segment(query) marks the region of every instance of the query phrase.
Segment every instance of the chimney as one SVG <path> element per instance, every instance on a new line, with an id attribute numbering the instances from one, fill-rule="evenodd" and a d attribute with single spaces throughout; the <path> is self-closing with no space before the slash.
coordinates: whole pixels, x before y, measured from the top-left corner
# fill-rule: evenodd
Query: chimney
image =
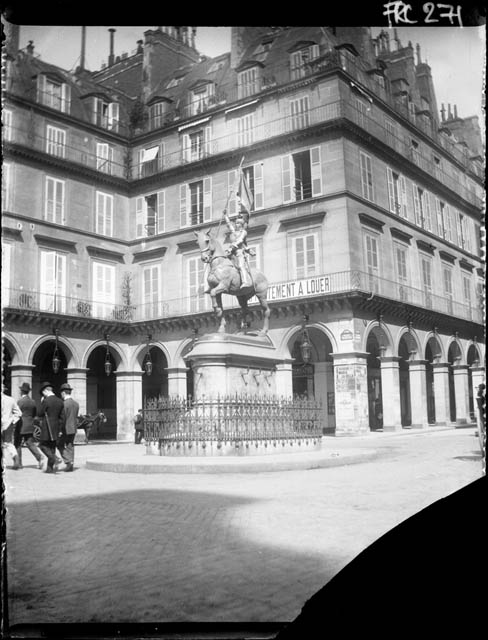
<path id="1" fill-rule="evenodd" d="M 448 120 L 451 120 L 452 118 L 451 106 L 449 102 L 448 104 Z"/>
<path id="2" fill-rule="evenodd" d="M 137 43 L 137 48 L 136 53 L 143 53 L 143 40 L 138 40 Z"/>
<path id="3" fill-rule="evenodd" d="M 86 27 L 82 25 L 81 49 L 80 62 L 79 66 L 80 70 L 83 70 L 85 66 L 85 59 L 86 37 Z"/>
<path id="4" fill-rule="evenodd" d="M 416 46 L 417 60 L 417 64 L 420 65 L 421 63 L 421 49 L 419 44 L 417 42 Z"/>
<path id="5" fill-rule="evenodd" d="M 108 30 L 110 34 L 110 51 L 108 59 L 108 66 L 112 66 L 114 63 L 114 34 L 116 30 L 117 29 L 111 28 L 108 29 Z"/>
<path id="6" fill-rule="evenodd" d="M 441 106 L 441 111 L 440 109 L 441 115 L 441 121 L 444 122 L 445 122 L 445 110 L 444 103 L 442 103 Z"/>
<path id="7" fill-rule="evenodd" d="M 454 105 L 454 118 L 456 118 L 457 120 L 458 116 L 457 109 L 457 105 Z"/>
<path id="8" fill-rule="evenodd" d="M 26 48 L 27 52 L 29 55 L 33 55 L 34 51 L 34 45 L 32 40 L 29 40 Z"/>

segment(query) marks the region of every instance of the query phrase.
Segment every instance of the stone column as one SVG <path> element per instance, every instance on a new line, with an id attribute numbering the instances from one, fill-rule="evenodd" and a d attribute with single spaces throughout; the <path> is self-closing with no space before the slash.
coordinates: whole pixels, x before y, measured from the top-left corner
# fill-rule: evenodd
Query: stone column
<path id="1" fill-rule="evenodd" d="M 369 431 L 367 372 L 367 353 L 360 352 L 333 353 L 334 371 L 336 426 L 335 436 L 346 435 L 358 435 Z"/>
<path id="2" fill-rule="evenodd" d="M 72 395 L 74 400 L 78 401 L 80 408 L 80 414 L 87 414 L 87 372 L 90 370 L 86 368 L 66 368 L 67 377 L 67 381 L 73 389 Z"/>
<path id="3" fill-rule="evenodd" d="M 424 428 L 428 426 L 427 397 L 426 364 L 427 360 L 411 360 L 408 362 L 409 368 L 410 390 L 411 418 L 412 418 L 412 428 Z"/>
<path id="4" fill-rule="evenodd" d="M 479 366 L 478 364 L 474 364 L 471 368 L 472 379 L 473 395 L 473 400 L 474 408 L 478 429 L 481 428 L 481 419 L 478 407 L 477 399 L 478 391 L 478 387 L 481 383 L 485 383 L 486 374 L 484 367 Z"/>
<path id="5" fill-rule="evenodd" d="M 133 418 L 138 409 L 142 407 L 142 380 L 143 370 L 136 371 L 116 371 L 116 395 L 117 417 L 117 440 L 132 441 L 134 437 L 134 429 Z"/>
<path id="6" fill-rule="evenodd" d="M 433 363 L 434 385 L 434 395 L 435 407 L 436 425 L 440 426 L 447 425 L 450 420 L 449 379 L 449 363 Z"/>
<path id="7" fill-rule="evenodd" d="M 400 386 L 399 365 L 401 358 L 396 356 L 380 357 L 382 398 L 383 420 L 383 431 L 397 431 L 402 429 L 401 418 Z"/>
<path id="8" fill-rule="evenodd" d="M 35 366 L 27 364 L 17 364 L 13 365 L 10 365 L 11 379 L 11 396 L 17 401 L 20 397 L 20 392 L 19 388 L 23 382 L 28 382 L 32 388 L 32 373 Z M 34 389 L 33 389 L 30 396 L 34 398 Z"/>
<path id="9" fill-rule="evenodd" d="M 187 378 L 188 368 L 181 368 L 175 367 L 173 368 L 168 368 L 166 369 L 168 376 L 168 396 L 178 396 L 186 399 L 187 391 Z"/>
<path id="10" fill-rule="evenodd" d="M 293 397 L 292 370 L 292 361 L 286 361 L 281 363 L 276 363 L 276 374 L 275 378 L 276 382 L 276 394 L 278 397 L 289 398 Z"/>
<path id="11" fill-rule="evenodd" d="M 456 424 L 466 424 L 470 422 L 469 413 L 469 390 L 468 369 L 468 365 L 455 365 L 452 367 L 454 375 L 454 384 L 456 408 Z"/>

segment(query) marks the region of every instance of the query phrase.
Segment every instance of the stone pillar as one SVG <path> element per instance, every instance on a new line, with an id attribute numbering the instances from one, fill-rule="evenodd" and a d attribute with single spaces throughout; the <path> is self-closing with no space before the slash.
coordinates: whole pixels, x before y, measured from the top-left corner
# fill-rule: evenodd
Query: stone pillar
<path id="1" fill-rule="evenodd" d="M 481 419 L 477 401 L 478 387 L 481 383 L 485 383 L 486 375 L 484 367 L 474 364 L 471 368 L 472 379 L 474 411 L 475 411 L 477 425 L 479 430 L 481 427 Z"/>
<path id="2" fill-rule="evenodd" d="M 320 362 L 314 363 L 314 393 L 315 399 L 321 403 L 322 407 L 322 416 L 321 418 L 323 433 L 331 426 L 328 424 L 327 405 L 327 373 L 329 370 L 328 363 L 324 361 L 325 362 Z"/>
<path id="3" fill-rule="evenodd" d="M 187 377 L 188 369 L 175 367 L 176 368 L 168 368 L 166 369 L 168 376 L 168 396 L 178 396 L 186 399 L 187 391 Z"/>
<path id="4" fill-rule="evenodd" d="M 399 365 L 401 358 L 396 356 L 380 357 L 382 398 L 383 420 L 383 431 L 397 431 L 402 429 L 401 418 L 400 386 Z"/>
<path id="5" fill-rule="evenodd" d="M 80 414 L 87 414 L 87 372 L 90 370 L 86 368 L 66 368 L 67 377 L 67 381 L 73 389 L 72 396 L 79 404 L 80 408 Z"/>
<path id="6" fill-rule="evenodd" d="M 356 435 L 369 432 L 368 401 L 367 372 L 367 353 L 359 352 L 333 353 L 334 368 L 336 435 Z"/>
<path id="7" fill-rule="evenodd" d="M 17 401 L 20 397 L 20 392 L 19 388 L 23 382 L 28 382 L 32 388 L 32 373 L 35 366 L 26 364 L 17 364 L 13 365 L 10 365 L 11 379 L 11 396 Z M 34 399 L 34 390 L 33 388 L 31 395 Z"/>
<path id="8" fill-rule="evenodd" d="M 435 407 L 436 425 L 440 426 L 447 425 L 450 420 L 449 380 L 449 363 L 433 363 L 434 385 L 434 395 Z"/>
<path id="9" fill-rule="evenodd" d="M 116 371 L 116 395 L 117 417 L 117 440 L 132 441 L 134 437 L 134 429 L 133 418 L 138 409 L 142 407 L 142 380 L 143 370 L 136 371 Z"/>
<path id="10" fill-rule="evenodd" d="M 276 394 L 278 397 L 291 398 L 293 395 L 292 370 L 292 361 L 287 361 L 276 364 Z"/>
<path id="11" fill-rule="evenodd" d="M 469 413 L 469 390 L 468 369 L 468 365 L 455 365 L 452 367 L 454 375 L 454 384 L 456 408 L 456 424 L 466 424 L 470 422 Z"/>
<path id="12" fill-rule="evenodd" d="M 411 360 L 408 362 L 409 368 L 410 390 L 411 418 L 412 418 L 412 428 L 423 428 L 428 426 L 427 397 L 426 364 L 427 360 Z"/>

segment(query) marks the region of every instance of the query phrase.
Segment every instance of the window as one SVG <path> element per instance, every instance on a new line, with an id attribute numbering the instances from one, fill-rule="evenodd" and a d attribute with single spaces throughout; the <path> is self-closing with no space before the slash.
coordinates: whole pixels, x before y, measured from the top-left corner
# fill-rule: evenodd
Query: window
<path id="1" fill-rule="evenodd" d="M 312 149 L 282 157 L 282 191 L 284 203 L 298 201 L 322 194 L 322 173 L 320 151 L 320 147 L 313 147 Z"/>
<path id="2" fill-rule="evenodd" d="M 149 110 L 150 128 L 153 129 L 157 129 L 163 126 L 165 122 L 165 117 L 167 113 L 167 103 L 163 102 L 159 102 L 152 105 Z"/>
<path id="3" fill-rule="evenodd" d="M 142 301 L 144 306 L 143 313 L 143 317 L 148 318 L 156 318 L 159 314 L 159 301 L 161 297 L 159 292 L 160 280 L 160 265 L 149 265 L 143 267 L 143 271 L 142 275 L 143 279 L 143 299 Z"/>
<path id="4" fill-rule="evenodd" d="M 422 282 L 424 293 L 424 297 L 425 307 L 432 308 L 432 264 L 430 259 L 426 256 L 421 256 L 421 270 Z"/>
<path id="5" fill-rule="evenodd" d="M 151 147 L 139 150 L 139 176 L 140 178 L 154 175 L 163 169 L 164 143 L 161 142 L 159 145 L 155 145 Z"/>
<path id="6" fill-rule="evenodd" d="M 237 146 L 240 147 L 249 145 L 253 143 L 254 119 L 254 114 L 249 114 L 240 118 L 236 118 L 237 136 Z"/>
<path id="7" fill-rule="evenodd" d="M 92 266 L 92 280 L 93 302 L 93 312 L 94 316 L 104 318 L 112 314 L 115 304 L 115 266 L 111 264 L 93 261 Z"/>
<path id="8" fill-rule="evenodd" d="M 385 118 L 386 143 L 395 148 L 398 136 L 396 123 L 389 118 L 385 117 Z"/>
<path id="9" fill-rule="evenodd" d="M 436 198 L 436 210 L 438 229 L 438 234 L 446 240 L 453 243 L 453 229 L 450 209 L 448 205 L 442 201 Z"/>
<path id="10" fill-rule="evenodd" d="M 1 198 L 2 210 L 10 210 L 12 205 L 11 200 L 11 193 L 12 189 L 11 185 L 12 177 L 12 165 L 8 163 L 3 163 L 2 168 L 2 196 Z"/>
<path id="11" fill-rule="evenodd" d="M 47 176 L 45 182 L 45 200 L 44 219 L 50 222 L 61 224 L 65 223 L 64 211 L 65 201 L 65 182 L 51 177 Z"/>
<path id="12" fill-rule="evenodd" d="M 472 303 L 471 288 L 471 279 L 469 276 L 463 275 L 463 293 L 464 303 L 470 310 L 471 308 Z"/>
<path id="13" fill-rule="evenodd" d="M 66 143 L 66 131 L 50 125 L 47 125 L 46 136 L 46 152 L 52 155 L 63 158 L 65 157 Z"/>
<path id="14" fill-rule="evenodd" d="M 378 239 L 376 236 L 369 234 L 365 234 L 366 265 L 366 270 L 368 275 L 369 287 L 371 291 L 377 292 L 379 289 L 379 284 L 378 280 L 379 272 Z"/>
<path id="15" fill-rule="evenodd" d="M 310 72 L 309 62 L 319 56 L 319 46 L 316 44 L 306 47 L 292 53 L 290 59 L 290 65 L 291 79 L 293 80 L 301 78 Z"/>
<path id="16" fill-rule="evenodd" d="M 212 198 L 211 189 L 211 178 L 204 178 L 206 179 L 187 184 L 180 185 L 180 219 L 181 227 L 197 225 L 210 220 L 212 212 L 211 209 Z"/>
<path id="17" fill-rule="evenodd" d="M 3 141 L 12 141 L 12 111 L 7 109 L 3 109 L 2 117 L 3 131 Z"/>
<path id="18" fill-rule="evenodd" d="M 407 261 L 408 249 L 402 245 L 394 244 L 394 249 L 396 261 L 397 280 L 399 284 L 399 295 L 401 301 L 408 301 L 408 280 Z"/>
<path id="19" fill-rule="evenodd" d="M 368 200 L 373 201 L 374 197 L 373 180 L 372 167 L 371 157 L 360 151 L 360 167 L 361 177 L 362 193 L 363 197 Z"/>
<path id="20" fill-rule="evenodd" d="M 415 139 L 411 139 L 410 145 L 412 156 L 413 161 L 418 165 L 420 162 L 420 156 L 419 143 Z"/>
<path id="21" fill-rule="evenodd" d="M 252 211 L 264 208 L 263 166 L 260 162 L 256 164 L 243 168 L 243 172 L 252 195 Z M 235 183 L 237 172 L 231 170 L 228 174 L 228 196 L 229 194 L 228 211 L 229 215 L 233 215 L 237 213 L 236 202 L 236 195 L 234 191 L 239 186 Z"/>
<path id="22" fill-rule="evenodd" d="M 447 300 L 447 312 L 452 315 L 453 312 L 453 295 L 452 274 L 452 270 L 449 268 L 444 266 L 443 271 L 444 293 Z"/>
<path id="23" fill-rule="evenodd" d="M 10 298 L 10 279 L 11 267 L 12 245 L 7 242 L 2 242 L 1 261 L 2 290 L 1 300 L 3 306 L 8 306 Z"/>
<path id="24" fill-rule="evenodd" d="M 96 191 L 96 233 L 111 237 L 113 234 L 113 197 L 114 196 Z"/>
<path id="25" fill-rule="evenodd" d="M 136 238 L 156 235 L 165 232 L 165 192 L 161 191 L 145 196 L 136 198 Z"/>
<path id="26" fill-rule="evenodd" d="M 434 175 L 437 179 L 441 179 L 442 167 L 441 160 L 438 156 L 434 155 L 433 156 L 433 161 Z"/>
<path id="27" fill-rule="evenodd" d="M 238 78 L 238 97 L 239 99 L 247 97 L 252 95 L 256 93 L 259 89 L 259 75 L 257 67 L 253 67 L 240 72 L 239 71 Z"/>
<path id="28" fill-rule="evenodd" d="M 290 101 L 290 106 L 291 126 L 292 130 L 301 129 L 309 126 L 309 100 L 308 95 L 300 98 Z"/>
<path id="29" fill-rule="evenodd" d="M 204 287 L 206 276 L 205 266 L 199 256 L 197 257 L 191 257 L 187 259 L 187 273 L 189 312 L 200 312 L 209 309 L 210 297 L 204 293 Z"/>
<path id="30" fill-rule="evenodd" d="M 387 168 L 388 190 L 390 211 L 398 215 L 402 215 L 403 217 L 407 218 L 406 178 L 388 167 Z"/>
<path id="31" fill-rule="evenodd" d="M 97 143 L 96 148 L 96 166 L 97 170 L 108 174 L 112 174 L 113 158 L 113 147 L 105 143 Z"/>
<path id="32" fill-rule="evenodd" d="M 40 278 L 40 310 L 47 311 L 58 313 L 66 313 L 66 255 L 50 250 L 41 250 L 40 257 L 41 261 Z"/>
<path id="33" fill-rule="evenodd" d="M 38 76 L 38 101 L 46 106 L 66 113 L 70 113 L 70 86 L 60 80 L 56 80 L 45 75 L 42 74 Z"/>
<path id="34" fill-rule="evenodd" d="M 308 277 L 316 274 L 318 265 L 317 246 L 317 234 L 308 234 L 293 238 L 293 252 L 295 272 L 295 278 L 298 279 Z"/>
<path id="35" fill-rule="evenodd" d="M 210 152 L 211 126 L 207 126 L 188 134 L 183 134 L 182 139 L 182 153 L 184 162 L 194 162 L 205 158 Z"/>
<path id="36" fill-rule="evenodd" d="M 457 212 L 458 238 L 458 245 L 467 251 L 472 251 L 471 232 L 471 220 L 467 217 L 459 212 Z"/>
<path id="37" fill-rule="evenodd" d="M 195 90 L 192 93 L 191 103 L 190 107 L 190 115 L 197 115 L 205 112 L 214 101 L 213 99 L 214 95 L 214 83 L 209 83 Z"/>
<path id="38" fill-rule="evenodd" d="M 119 104 L 115 102 L 108 102 L 98 97 L 95 96 L 93 106 L 93 123 L 97 126 L 114 131 L 118 131 L 119 117 Z"/>
<path id="39" fill-rule="evenodd" d="M 423 191 L 421 201 L 424 218 L 424 228 L 428 231 L 433 231 L 433 225 L 431 208 L 430 197 L 429 193 L 427 191 Z"/>
<path id="40" fill-rule="evenodd" d="M 413 187 L 414 205 L 415 223 L 419 226 L 426 227 L 425 218 L 424 208 L 425 202 L 425 192 L 421 188 L 414 184 Z"/>
<path id="41" fill-rule="evenodd" d="M 364 102 L 358 98 L 355 98 L 354 102 L 356 110 L 355 117 L 356 115 L 357 124 L 364 129 L 368 129 L 369 119 L 368 121 L 369 115 L 370 107 Z"/>

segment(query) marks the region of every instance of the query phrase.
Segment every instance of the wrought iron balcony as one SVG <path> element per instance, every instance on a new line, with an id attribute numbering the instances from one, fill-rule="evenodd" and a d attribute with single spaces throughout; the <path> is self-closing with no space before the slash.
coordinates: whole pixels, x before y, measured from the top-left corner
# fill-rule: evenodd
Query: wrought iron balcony
<path id="1" fill-rule="evenodd" d="M 419 289 L 358 270 L 351 270 L 304 277 L 294 280 L 271 283 L 268 290 L 268 299 L 271 304 L 304 302 L 315 299 L 341 296 L 343 294 L 360 293 L 372 298 L 376 296 L 382 299 L 394 301 L 461 319 L 482 324 L 483 315 L 480 307 L 460 303 L 448 296 L 437 295 L 428 290 Z M 42 312 L 80 318 L 129 323 L 174 318 L 212 312 L 210 297 L 203 293 L 203 283 L 195 295 L 134 305 L 113 304 L 108 302 L 42 293 L 34 290 L 5 289 L 3 293 L 3 308 L 24 312 L 26 316 L 36 313 Z M 239 305 L 235 297 L 224 294 L 223 299 L 224 309 L 238 309 Z M 249 303 L 251 307 L 259 304 L 254 297 Z"/>

